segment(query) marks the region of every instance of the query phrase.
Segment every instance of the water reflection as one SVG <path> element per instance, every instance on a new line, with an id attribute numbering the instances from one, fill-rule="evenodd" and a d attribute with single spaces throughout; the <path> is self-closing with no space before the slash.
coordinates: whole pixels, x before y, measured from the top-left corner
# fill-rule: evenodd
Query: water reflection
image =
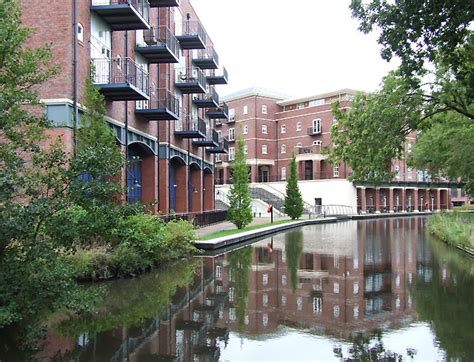
<path id="1" fill-rule="evenodd" d="M 45 348 L 37 357 L 47 359 L 56 355 L 83 360 L 189 360 L 279 359 L 339 359 L 354 360 L 367 358 L 406 359 L 413 357 L 432 360 L 448 358 L 474 359 L 472 350 L 474 317 L 469 305 L 474 298 L 473 262 L 440 243 L 426 238 L 423 218 L 402 218 L 309 226 L 276 235 L 244 248 L 220 256 L 196 258 L 193 262 L 176 265 L 163 272 L 137 279 L 110 283 L 107 300 L 96 313 L 81 319 L 66 319 L 59 324 L 59 332 L 51 328 Z M 319 355 L 310 354 L 316 348 Z"/>

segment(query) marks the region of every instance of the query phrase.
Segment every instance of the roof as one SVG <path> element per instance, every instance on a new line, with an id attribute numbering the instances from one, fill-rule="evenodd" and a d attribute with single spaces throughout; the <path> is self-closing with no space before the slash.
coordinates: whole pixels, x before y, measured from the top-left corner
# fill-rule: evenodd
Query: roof
<path id="1" fill-rule="evenodd" d="M 360 91 L 358 91 L 351 89 L 346 88 L 334 91 L 315 95 L 301 98 L 297 98 L 282 100 L 276 103 L 281 106 L 285 106 L 294 104 L 301 103 L 313 100 L 325 98 L 348 94 L 351 95 L 355 95 Z"/>
<path id="2" fill-rule="evenodd" d="M 245 98 L 252 96 L 258 96 L 270 98 L 277 100 L 281 100 L 288 99 L 288 95 L 283 94 L 266 88 L 253 86 L 253 87 L 247 88 L 228 95 L 220 98 L 226 102 L 235 100 Z"/>

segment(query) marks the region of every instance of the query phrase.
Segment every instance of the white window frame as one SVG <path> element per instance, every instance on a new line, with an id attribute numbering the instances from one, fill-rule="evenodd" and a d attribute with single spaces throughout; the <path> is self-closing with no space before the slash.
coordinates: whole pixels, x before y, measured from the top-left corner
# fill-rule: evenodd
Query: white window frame
<path id="1" fill-rule="evenodd" d="M 248 134 L 248 125 L 244 125 L 243 130 L 243 134 Z"/>
<path id="2" fill-rule="evenodd" d="M 298 103 L 296 107 L 297 111 L 298 110 L 304 109 L 304 103 Z"/>
<path id="3" fill-rule="evenodd" d="M 333 177 L 339 177 L 339 165 L 334 165 L 333 168 Z"/>
<path id="4" fill-rule="evenodd" d="M 262 135 L 263 134 L 268 134 L 268 126 L 264 124 L 261 126 Z"/>
<path id="5" fill-rule="evenodd" d="M 297 122 L 296 126 L 296 130 L 297 132 L 302 131 L 302 124 L 301 122 Z"/>
<path id="6" fill-rule="evenodd" d="M 262 105 L 261 108 L 262 114 L 266 114 L 268 113 L 268 109 L 267 105 Z"/>
<path id="7" fill-rule="evenodd" d="M 248 107 L 246 104 L 243 108 L 243 113 L 244 115 L 248 114 Z"/>
<path id="8" fill-rule="evenodd" d="M 235 128 L 229 128 L 228 131 L 228 140 L 230 141 L 234 141 L 235 139 Z"/>
<path id="9" fill-rule="evenodd" d="M 320 118 L 317 118 L 312 121 L 313 132 L 317 134 L 321 133 L 322 131 L 322 123 Z"/>
<path id="10" fill-rule="evenodd" d="M 81 42 L 84 42 L 84 27 L 81 23 L 77 23 L 77 40 Z"/>
<path id="11" fill-rule="evenodd" d="M 300 142 L 298 142 L 296 146 L 297 148 L 301 148 L 302 147 L 302 143 Z"/>
<path id="12" fill-rule="evenodd" d="M 281 146 L 281 154 L 286 154 L 286 146 L 287 145 L 283 144 Z"/>
<path id="13" fill-rule="evenodd" d="M 321 146 L 322 145 L 322 141 L 320 140 L 315 140 L 314 142 L 313 140 L 313 145 L 317 146 Z"/>
<path id="14" fill-rule="evenodd" d="M 246 143 L 244 146 L 244 154 L 247 155 L 248 153 L 248 146 Z"/>
<path id="15" fill-rule="evenodd" d="M 286 129 L 286 125 L 281 125 L 280 129 L 280 133 L 282 134 L 286 133 L 287 127 Z"/>
<path id="16" fill-rule="evenodd" d="M 261 147 L 261 151 L 263 155 L 267 155 L 268 153 L 268 148 L 266 144 L 263 144 Z"/>
<path id="17" fill-rule="evenodd" d="M 234 161 L 235 159 L 235 147 L 229 147 L 228 156 L 228 160 L 230 161 Z"/>
<path id="18" fill-rule="evenodd" d="M 233 108 L 229 109 L 229 114 L 228 112 L 229 120 L 230 121 L 234 121 L 235 119 L 235 110 L 236 109 Z"/>
<path id="19" fill-rule="evenodd" d="M 286 180 L 286 167 L 282 167 L 281 170 L 281 180 Z"/>

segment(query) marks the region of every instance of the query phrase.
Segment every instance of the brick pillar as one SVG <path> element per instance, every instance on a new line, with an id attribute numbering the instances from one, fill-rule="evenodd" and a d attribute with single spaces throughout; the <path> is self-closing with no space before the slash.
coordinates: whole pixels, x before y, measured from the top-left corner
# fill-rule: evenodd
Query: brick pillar
<path id="1" fill-rule="evenodd" d="M 223 167 L 223 171 L 222 175 L 223 179 L 222 182 L 223 184 L 227 184 L 228 183 L 229 173 L 229 167 Z"/>
<path id="2" fill-rule="evenodd" d="M 157 168 L 157 157 L 154 155 L 148 155 L 143 158 L 142 167 L 142 204 L 150 204 L 155 203 L 148 209 L 154 213 L 156 213 L 158 210 L 156 203 L 158 201 Z"/>
<path id="3" fill-rule="evenodd" d="M 205 172 L 204 175 L 204 201 L 203 199 L 204 207 L 204 211 L 214 210 L 214 200 L 215 194 L 214 196 L 213 179 L 213 175 L 214 174 Z"/>
<path id="4" fill-rule="evenodd" d="M 192 209 L 190 211 L 194 213 L 195 212 L 201 212 L 202 208 L 202 170 L 190 170 L 191 183 L 193 187 L 192 192 L 192 206 L 191 204 Z"/>
<path id="5" fill-rule="evenodd" d="M 313 180 L 316 180 L 321 179 L 321 161 L 319 160 L 314 160 L 313 163 Z"/>
<path id="6" fill-rule="evenodd" d="M 445 191 L 444 201 L 443 202 L 445 203 L 445 207 L 448 211 L 450 207 L 450 191 L 451 190 L 447 189 Z"/>
<path id="7" fill-rule="evenodd" d="M 177 187 L 176 192 L 176 213 L 188 213 L 188 174 L 187 170 L 188 166 L 186 165 L 178 165 L 176 171 L 176 183 Z"/>
<path id="8" fill-rule="evenodd" d="M 380 188 L 376 188 L 375 193 L 375 209 L 375 213 L 380 213 L 380 204 L 381 206 L 380 199 Z"/>
<path id="9" fill-rule="evenodd" d="M 451 192 L 448 191 L 447 194 L 447 208 L 448 210 L 452 210 L 453 208 L 451 197 Z"/>
<path id="10" fill-rule="evenodd" d="M 402 188 L 400 191 L 400 202 L 401 210 L 402 212 L 406 212 L 406 206 L 407 208 L 406 201 L 406 189 Z"/>
<path id="11" fill-rule="evenodd" d="M 413 203 L 414 211 L 416 212 L 420 211 L 418 210 L 419 206 L 418 189 L 416 188 L 414 189 L 413 190 Z"/>
<path id="12" fill-rule="evenodd" d="M 393 213 L 394 207 L 394 192 L 393 188 L 389 188 L 388 191 L 388 204 L 389 212 L 392 213 Z"/>
<path id="13" fill-rule="evenodd" d="M 251 182 L 258 182 L 258 166 L 256 165 L 252 165 L 251 168 Z"/>
<path id="14" fill-rule="evenodd" d="M 435 191 L 436 192 L 435 197 L 435 208 L 437 212 L 441 211 L 441 199 L 440 201 L 441 195 L 441 191 L 438 187 Z"/>
<path id="15" fill-rule="evenodd" d="M 424 201 L 425 205 L 427 200 L 428 202 L 428 207 L 430 211 L 432 211 L 431 208 L 431 204 L 430 189 L 426 189 L 425 192 L 425 199 Z M 427 211 L 426 209 L 425 211 Z"/>
<path id="16" fill-rule="evenodd" d="M 161 160 L 160 158 L 159 164 L 160 168 L 159 175 L 159 211 L 163 214 L 167 215 L 169 210 L 169 160 Z"/>
<path id="17" fill-rule="evenodd" d="M 367 206 L 366 193 L 365 187 L 361 187 L 360 189 L 361 205 L 361 211 L 362 213 L 366 213 Z"/>

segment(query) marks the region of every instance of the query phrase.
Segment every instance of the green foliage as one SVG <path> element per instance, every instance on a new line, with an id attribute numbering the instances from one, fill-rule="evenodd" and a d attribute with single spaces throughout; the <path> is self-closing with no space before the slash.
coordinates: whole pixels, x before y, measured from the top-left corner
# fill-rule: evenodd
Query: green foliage
<path id="1" fill-rule="evenodd" d="M 298 186 L 297 167 L 295 155 L 293 153 L 290 167 L 290 171 L 286 187 L 286 195 L 284 201 L 284 207 L 285 213 L 293 219 L 297 219 L 301 217 L 303 213 L 304 209 L 303 201 L 301 193 Z"/>
<path id="2" fill-rule="evenodd" d="M 438 175 L 450 179 L 455 179 L 460 176 L 466 184 L 466 191 L 474 190 L 474 122 L 471 121 L 455 112 L 450 112 L 443 115 L 437 115 L 433 117 L 433 125 L 427 130 L 420 135 L 412 151 L 410 163 L 417 168 L 426 168 L 433 175 Z"/>
<path id="3" fill-rule="evenodd" d="M 245 324 L 245 317 L 248 312 L 248 297 L 250 285 L 250 278 L 253 248 L 249 247 L 245 247 L 234 251 L 229 254 L 229 269 L 232 276 L 232 282 L 235 289 L 235 296 L 234 298 L 239 331 L 242 332 Z"/>
<path id="4" fill-rule="evenodd" d="M 251 206 L 252 202 L 252 198 L 250 194 L 249 185 L 249 170 L 246 161 L 246 157 L 244 151 L 244 142 L 242 138 L 238 138 L 237 147 L 234 164 L 233 179 L 233 183 L 230 188 L 229 199 L 228 220 L 235 224 L 238 229 L 241 229 L 250 223 L 253 219 Z"/>
<path id="5" fill-rule="evenodd" d="M 291 284 L 292 289 L 292 293 L 295 294 L 297 289 L 298 281 L 298 271 L 303 250 L 303 234 L 301 229 L 293 230 L 285 233 L 285 247 L 286 257 Z"/>
<path id="6" fill-rule="evenodd" d="M 458 213 L 444 213 L 432 215 L 427 222 L 427 228 L 429 232 L 448 244 L 456 246 L 457 245 L 474 249 L 474 215 L 467 213 Z"/>

